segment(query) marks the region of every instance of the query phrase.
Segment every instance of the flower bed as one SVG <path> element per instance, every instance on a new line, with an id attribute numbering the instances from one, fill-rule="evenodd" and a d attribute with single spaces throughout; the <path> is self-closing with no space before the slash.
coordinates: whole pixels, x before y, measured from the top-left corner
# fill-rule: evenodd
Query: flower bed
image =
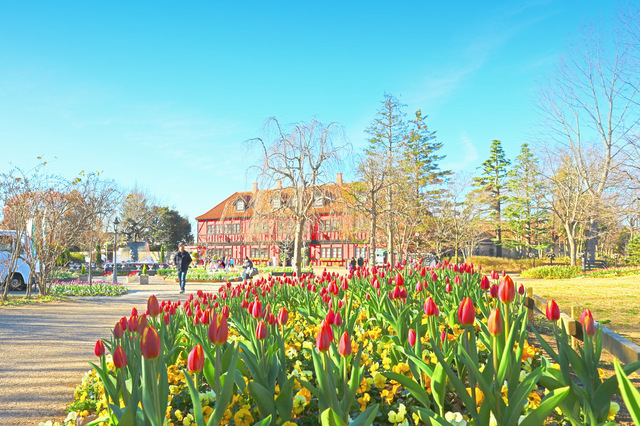
<path id="1" fill-rule="evenodd" d="M 397 269 L 361 270 L 346 278 L 324 272 L 321 276 L 260 279 L 233 287 L 229 283 L 214 293 L 191 294 L 185 303 L 158 300 L 151 295 L 145 314 L 134 310 L 115 324 L 112 336 L 96 342 L 97 363 L 76 391 L 71 417 L 96 413 L 105 424 L 133 424 L 136 419 L 149 425 L 296 425 L 327 424 L 338 425 L 495 424 L 537 426 L 547 419 L 563 424 L 603 423 L 615 415 L 610 399 L 616 388 L 615 376 L 603 382 L 597 370 L 600 355 L 599 330 L 588 310 L 583 316 L 585 344 L 578 352 L 572 349 L 565 331 L 553 325 L 558 350 L 540 340 L 549 357 L 527 342 L 527 313 L 523 303 L 524 287 L 517 290 L 509 277 L 483 277 L 470 265 L 439 265 L 432 270 L 410 264 Z M 546 315 L 556 321 L 561 313 L 551 300 Z M 626 373 L 640 367 L 640 362 L 626 366 Z"/>
<path id="2" fill-rule="evenodd" d="M 90 284 L 85 281 L 79 281 L 66 282 L 54 282 L 48 284 L 50 294 L 54 296 L 117 296 L 129 293 L 127 287 L 120 283 L 116 283 L 101 281 L 94 281 Z"/>

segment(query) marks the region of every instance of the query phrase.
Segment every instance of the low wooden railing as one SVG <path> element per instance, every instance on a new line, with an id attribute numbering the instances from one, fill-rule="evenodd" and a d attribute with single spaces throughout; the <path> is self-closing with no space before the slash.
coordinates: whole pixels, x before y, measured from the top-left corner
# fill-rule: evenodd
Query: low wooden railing
<path id="1" fill-rule="evenodd" d="M 630 341 L 609 329 L 603 326 L 602 341 L 602 348 L 610 353 L 624 364 L 636 361 L 640 361 L 640 346 Z M 573 346 L 577 347 L 577 341 L 583 341 L 583 334 L 580 319 L 583 310 L 579 305 L 574 304 L 571 309 L 571 315 L 562 313 L 558 321 L 564 323 L 565 328 L 572 339 Z M 527 288 L 527 296 L 525 300 L 525 304 L 528 310 L 528 319 L 531 321 L 535 312 L 539 312 L 544 316 L 546 312 L 547 301 L 538 296 L 533 294 L 533 288 Z"/>

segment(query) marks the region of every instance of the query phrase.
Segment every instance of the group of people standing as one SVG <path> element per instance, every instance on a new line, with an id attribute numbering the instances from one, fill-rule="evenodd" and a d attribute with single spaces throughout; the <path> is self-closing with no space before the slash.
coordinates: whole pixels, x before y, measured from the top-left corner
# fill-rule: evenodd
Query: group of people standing
<path id="1" fill-rule="evenodd" d="M 185 244 L 180 242 L 178 250 L 174 256 L 173 260 L 178 272 L 178 280 L 180 288 L 180 293 L 184 293 L 186 285 L 186 277 L 189 267 L 193 260 L 189 253 L 185 249 Z M 242 278 L 246 280 L 251 278 L 255 274 L 254 265 L 247 255 L 244 260 L 243 267 Z M 229 257 L 225 257 L 216 260 L 217 265 L 216 269 L 221 269 L 232 268 L 235 264 L 235 259 Z"/>
<path id="2" fill-rule="evenodd" d="M 355 256 L 350 259 L 350 260 L 347 265 L 347 270 L 348 268 L 349 272 L 353 272 L 355 270 L 356 266 L 356 265 L 361 268 L 362 268 L 364 264 L 364 260 L 362 256 L 358 256 L 357 260 Z"/>

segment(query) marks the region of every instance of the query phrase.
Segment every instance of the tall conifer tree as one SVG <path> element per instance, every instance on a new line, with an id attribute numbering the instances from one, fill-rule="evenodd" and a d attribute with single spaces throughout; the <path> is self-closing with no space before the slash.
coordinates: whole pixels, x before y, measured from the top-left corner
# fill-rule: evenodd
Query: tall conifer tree
<path id="1" fill-rule="evenodd" d="M 474 186 L 487 193 L 489 200 L 490 216 L 492 217 L 496 234 L 496 257 L 502 257 L 502 213 L 503 202 L 506 197 L 505 191 L 508 169 L 510 162 L 506 157 L 500 141 L 498 140 L 493 140 L 491 145 L 489 158 L 481 165 L 482 172 L 481 176 L 474 178 Z"/>

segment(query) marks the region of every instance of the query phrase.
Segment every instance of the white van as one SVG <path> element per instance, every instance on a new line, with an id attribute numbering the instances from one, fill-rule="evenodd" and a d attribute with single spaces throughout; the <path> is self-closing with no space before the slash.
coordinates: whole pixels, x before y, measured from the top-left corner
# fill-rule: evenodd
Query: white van
<path id="1" fill-rule="evenodd" d="M 0 230 L 0 287 L 4 284 L 8 271 L 17 240 L 17 232 L 9 230 Z M 35 278 L 31 274 L 31 269 L 24 258 L 25 251 L 29 249 L 26 238 L 23 238 L 21 242 L 22 246 L 22 251 L 21 255 L 17 260 L 15 266 L 11 272 L 11 277 L 9 283 L 10 290 L 21 290 L 26 288 L 26 283 Z"/>

